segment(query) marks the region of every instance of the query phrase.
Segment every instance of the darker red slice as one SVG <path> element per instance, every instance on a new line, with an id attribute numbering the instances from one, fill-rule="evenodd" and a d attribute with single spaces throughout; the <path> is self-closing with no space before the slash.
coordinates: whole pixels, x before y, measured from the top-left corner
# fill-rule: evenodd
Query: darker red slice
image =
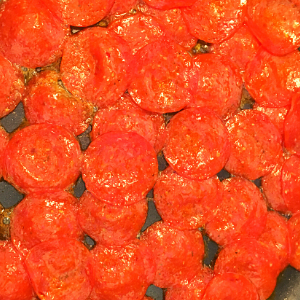
<path id="1" fill-rule="evenodd" d="M 149 246 L 149 248 L 153 253 L 155 263 L 157 268 L 154 283 L 157 286 L 163 288 L 167 288 L 178 285 L 183 280 L 190 280 L 202 270 L 202 262 L 204 254 L 204 245 L 202 236 L 200 230 L 188 230 L 182 231 L 169 227 L 161 221 L 151 226 L 143 233 L 142 238 Z"/>
<path id="2" fill-rule="evenodd" d="M 289 264 L 295 268 L 299 271 L 300 269 L 300 218 L 300 212 L 297 212 L 289 219 L 288 223 L 288 227 L 290 238 L 290 249 Z"/>
<path id="3" fill-rule="evenodd" d="M 197 0 L 171 0 L 173 1 L 167 0 L 144 0 L 148 5 L 153 7 L 156 8 L 164 10 L 169 9 L 173 9 L 173 8 L 189 6 L 193 5 L 196 1 Z"/>
<path id="4" fill-rule="evenodd" d="M 44 191 L 46 192 L 32 193 L 26 196 L 17 206 L 14 210 L 11 221 L 11 239 L 17 249 L 25 256 L 28 254 L 29 250 L 40 243 L 51 239 L 66 238 L 80 239 L 83 235 L 83 232 L 79 225 L 77 218 L 76 199 L 69 193 L 62 191 Z"/>
<path id="5" fill-rule="evenodd" d="M 183 108 L 193 99 L 192 92 L 196 85 L 196 80 L 192 65 L 192 60 L 190 56 L 183 47 L 171 41 L 161 39 L 142 48 L 135 56 L 135 61 L 133 79 L 128 91 L 136 103 L 144 109 L 150 111 L 159 113 L 176 112 Z"/>
<path id="6" fill-rule="evenodd" d="M 82 171 L 82 176 L 88 190 L 90 191 L 99 199 L 113 205 L 129 205 L 138 202 L 146 197 L 147 193 L 151 190 L 155 183 L 158 171 L 158 166 L 156 154 L 149 142 L 139 135 L 135 133 L 115 132 L 111 132 L 102 135 L 92 142 L 85 153 Z"/>
<path id="7" fill-rule="evenodd" d="M 219 180 L 216 176 L 202 181 L 187 179 L 179 175 L 169 167 L 169 168 L 161 173 L 154 187 L 154 201 L 157 209 L 164 222 L 170 226 L 181 230 L 196 229 L 204 226 L 212 217 L 215 211 L 222 200 L 222 187 Z"/>
<path id="8" fill-rule="evenodd" d="M 90 294 L 93 286 L 94 276 L 92 272 L 92 258 L 86 247 L 81 243 L 72 239 L 58 239 L 42 243 L 32 248 L 27 257 L 25 263 L 30 276 L 33 287 L 39 298 L 47 300 L 53 299 L 58 300 L 86 300 Z"/>
<path id="9" fill-rule="evenodd" d="M 258 238 L 263 231 L 267 220 L 267 207 L 260 191 L 253 183 L 241 177 L 235 177 L 222 181 L 224 189 L 222 201 L 214 214 L 214 218 L 206 224 L 206 230 L 210 238 L 221 245 L 225 245 L 229 243 L 234 239 L 239 238 L 251 237 Z"/>
<path id="10" fill-rule="evenodd" d="M 75 182 L 79 175 L 81 162 L 81 152 L 79 143 L 72 134 L 62 127 L 46 124 L 39 124 L 37 125 L 32 125 L 18 131 L 9 142 L 4 153 L 4 166 L 3 175 L 6 180 L 14 185 L 22 191 L 28 192 L 48 188 L 46 189 L 56 188 L 65 189 Z"/>
<path id="11" fill-rule="evenodd" d="M 254 180 L 262 176 L 269 174 L 278 162 L 282 152 L 281 141 L 281 136 L 276 127 L 266 115 L 258 111 L 252 110 L 243 110 L 227 122 L 226 126 L 229 132 L 229 136 L 231 152 L 229 159 L 225 167 L 227 171 L 235 175 L 239 175 L 251 180 Z"/>
<path id="12" fill-rule="evenodd" d="M 0 178 L 2 177 L 3 173 L 3 162 L 4 152 L 7 145 L 9 141 L 9 137 L 7 132 L 0 126 L 0 158 L 1 156 L 0 163 Z"/>
<path id="13" fill-rule="evenodd" d="M 172 168 L 180 175 L 191 179 L 202 180 L 216 175 L 224 166 L 228 158 L 230 153 L 228 136 L 228 132 L 222 121 L 213 112 L 206 108 L 190 108 L 180 112 L 173 117 L 167 127 L 167 137 L 164 150 L 164 154 L 166 159 Z"/>
<path id="14" fill-rule="evenodd" d="M 142 200 L 132 205 L 128 206 L 113 206 L 106 203 L 95 198 L 90 192 L 86 191 L 81 197 L 78 212 L 78 217 L 80 225 L 87 234 L 102 245 L 109 246 L 121 246 L 129 243 L 135 239 L 145 222 L 147 215 L 147 200 Z"/>
<path id="15" fill-rule="evenodd" d="M 11 300 L 32 300 L 34 297 L 34 293 L 31 284 L 30 279 L 25 268 L 24 264 L 24 260 L 9 241 L 0 241 L 0 299 Z"/>

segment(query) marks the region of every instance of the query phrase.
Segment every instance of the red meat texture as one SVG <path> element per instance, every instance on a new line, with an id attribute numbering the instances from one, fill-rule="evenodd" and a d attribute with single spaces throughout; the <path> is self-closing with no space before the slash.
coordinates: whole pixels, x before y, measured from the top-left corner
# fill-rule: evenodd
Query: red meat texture
<path id="1" fill-rule="evenodd" d="M 0 126 L 0 157 L 2 157 L 3 158 L 5 149 L 9 141 L 9 137 L 7 132 Z M 0 178 L 2 177 L 3 173 L 3 160 L 4 159 L 0 159 Z"/>
<path id="2" fill-rule="evenodd" d="M 197 1 L 195 0 L 171 0 L 173 1 L 167 0 L 145 0 L 146 3 L 150 6 L 160 9 L 170 9 L 180 7 L 190 6 L 194 4 Z"/>
<path id="3" fill-rule="evenodd" d="M 296 212 L 288 221 L 288 227 L 290 239 L 290 249 L 289 264 L 295 268 L 299 271 L 300 269 L 300 250 L 299 252 L 300 244 L 300 212 Z"/>

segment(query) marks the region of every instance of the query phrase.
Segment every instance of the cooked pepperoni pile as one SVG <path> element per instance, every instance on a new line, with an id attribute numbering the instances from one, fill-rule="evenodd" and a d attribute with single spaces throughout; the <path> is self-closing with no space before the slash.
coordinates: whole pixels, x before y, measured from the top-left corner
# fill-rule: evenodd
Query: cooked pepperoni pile
<path id="1" fill-rule="evenodd" d="M 0 242 L 0 299 L 11 300 L 104 300 L 149 300 L 146 290 L 153 284 L 164 290 L 165 300 L 265 300 L 271 296 L 279 274 L 288 264 L 300 271 L 300 55 L 300 4 L 298 0 L 56 0 L 0 0 L 0 116 L 4 128 L 0 127 L 0 177 L 25 196 L 14 208 L 10 217 L 10 240 Z M 214 266 L 203 266 L 206 253 L 204 239 L 205 235 L 220 246 Z M 14 110 L 21 101 L 24 108 L 25 119 L 17 130 L 6 129 L 6 120 L 15 116 Z M 162 219 L 149 227 L 149 218 L 154 203 Z M 86 189 L 79 195 L 74 191 L 80 177 Z M 226 170 L 229 175 L 223 180 L 221 172 Z M 86 242 L 89 238 L 94 241 L 93 247 Z"/>

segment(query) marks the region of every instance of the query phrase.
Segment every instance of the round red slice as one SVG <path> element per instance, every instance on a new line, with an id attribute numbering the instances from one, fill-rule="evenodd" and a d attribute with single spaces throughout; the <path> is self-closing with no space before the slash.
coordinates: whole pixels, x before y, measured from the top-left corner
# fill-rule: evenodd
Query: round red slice
<path id="1" fill-rule="evenodd" d="M 80 26 L 84 27 L 92 25 L 98 22 L 104 18 L 109 12 L 113 5 L 114 0 L 43 0 L 46 6 L 55 14 L 66 24 L 76 26 Z"/>
<path id="2" fill-rule="evenodd" d="M 148 248 L 144 243 L 136 242 L 123 247 L 112 247 L 106 248 L 100 245 L 91 251 L 94 259 L 95 281 L 95 285 L 91 297 L 94 300 L 131 300 L 142 299 L 145 294 L 148 287 L 153 281 L 155 271 L 155 267 L 152 255 Z"/>
<path id="3" fill-rule="evenodd" d="M 216 274 L 233 273 L 241 274 L 247 278 L 256 286 L 260 299 L 267 299 L 273 291 L 276 285 L 276 280 L 280 270 L 280 262 L 272 250 L 262 243 L 254 239 L 242 239 L 233 242 L 220 251 L 219 255 L 216 261 L 214 269 Z"/>
<path id="4" fill-rule="evenodd" d="M 94 104 L 101 108 L 114 104 L 126 90 L 130 81 L 129 65 L 131 61 L 131 51 L 127 43 L 117 35 L 107 29 L 98 27 L 93 27 L 79 32 L 71 37 L 67 42 L 64 48 L 63 55 L 60 68 L 63 82 L 67 89 L 74 95 L 90 101 Z"/>
<path id="5" fill-rule="evenodd" d="M 165 296 L 165 300 L 201 300 L 204 294 L 206 288 L 208 284 L 213 278 L 214 275 L 212 270 L 210 268 L 204 267 L 202 271 L 193 278 L 190 280 L 185 280 L 180 283 L 180 285 L 171 288 L 167 290 Z"/>
<path id="6" fill-rule="evenodd" d="M 290 238 L 290 249 L 289 264 L 295 268 L 299 271 L 300 269 L 300 212 L 296 212 L 288 221 L 288 227 Z"/>
<path id="7" fill-rule="evenodd" d="M 34 296 L 33 290 L 31 284 L 30 279 L 25 268 L 23 259 L 13 246 L 11 242 L 7 241 L 0 241 L 0 299 L 11 300 L 33 300 Z"/>
<path id="8" fill-rule="evenodd" d="M 159 113 L 176 112 L 183 108 L 193 99 L 192 92 L 196 85 L 196 80 L 192 65 L 192 60 L 190 56 L 183 47 L 171 41 L 162 39 L 147 45 L 138 52 L 135 56 L 135 62 L 133 78 L 132 82 L 128 90 L 135 102 L 144 109 L 150 111 Z"/>
<path id="9" fill-rule="evenodd" d="M 217 176 L 202 181 L 187 179 L 179 175 L 169 167 L 161 173 L 154 187 L 154 201 L 157 209 L 164 222 L 170 226 L 181 230 L 196 229 L 202 227 L 210 220 L 221 201 L 222 197 L 222 187 Z"/>
<path id="10" fill-rule="evenodd" d="M 198 83 L 198 87 L 195 91 L 194 100 L 189 103 L 188 107 L 205 107 L 209 108 L 222 118 L 227 119 L 233 115 L 237 110 L 240 104 L 242 93 L 242 80 L 237 68 L 226 57 L 218 56 L 214 54 L 197 55 L 193 61 L 193 63 L 196 71 Z"/>
<path id="11" fill-rule="evenodd" d="M 72 134 L 62 127 L 46 124 L 38 124 L 29 126 L 17 132 L 8 143 L 4 153 L 4 166 L 3 175 L 6 180 L 14 185 L 19 189 L 26 192 L 48 188 L 58 188 L 65 189 L 75 182 L 79 175 L 81 163 L 81 152 L 79 143 Z"/>
<path id="12" fill-rule="evenodd" d="M 29 250 L 40 243 L 51 239 L 66 238 L 80 239 L 83 235 L 82 229 L 81 229 L 77 220 L 76 198 L 64 191 L 44 191 L 46 192 L 31 193 L 24 198 L 17 206 L 14 210 L 11 221 L 11 239 L 17 249 L 25 256 L 28 254 Z"/>
<path id="13" fill-rule="evenodd" d="M 155 41 L 164 35 L 164 33 L 155 19 L 150 16 L 147 16 L 140 13 L 137 13 L 133 15 L 128 15 L 121 18 L 113 22 L 109 26 L 109 30 L 114 32 L 123 39 L 127 42 L 131 49 L 133 54 L 135 54 L 142 48 L 150 43 Z"/>
<path id="14" fill-rule="evenodd" d="M 248 91 L 257 103 L 262 106 L 269 107 L 285 107 L 290 105 L 293 96 L 300 91 L 299 83 L 300 79 L 299 71 L 300 65 L 300 53 L 297 51 L 282 57 L 274 56 L 270 54 L 261 48 L 261 49 L 256 56 L 247 66 L 245 74 L 245 84 Z"/>
<path id="15" fill-rule="evenodd" d="M 0 54 L 0 118 L 8 114 L 15 109 L 17 105 L 22 99 L 25 90 L 24 83 L 24 77 L 21 72 L 17 67 L 13 65 Z"/>
<path id="16" fill-rule="evenodd" d="M 164 10 L 171 9 L 179 7 L 191 6 L 192 5 L 197 1 L 195 0 L 155 0 L 144 0 L 147 4 L 148 5 L 153 7 L 156 8 Z"/>
<path id="17" fill-rule="evenodd" d="M 281 136 L 276 127 L 266 115 L 258 111 L 252 110 L 243 110 L 227 122 L 226 126 L 229 132 L 229 136 L 231 152 L 229 159 L 225 167 L 227 171 L 235 175 L 239 175 L 251 180 L 254 180 L 271 172 L 278 162 L 282 152 L 281 141 Z"/>
<path id="18" fill-rule="evenodd" d="M 180 175 L 191 179 L 202 180 L 216 175 L 224 166 L 230 154 L 228 135 L 227 129 L 219 118 L 211 111 L 205 108 L 190 108 L 180 112 L 173 117 L 167 127 L 167 137 L 164 150 L 164 154 L 166 159 L 172 168 Z"/>
<path id="19" fill-rule="evenodd" d="M 82 243 L 72 239 L 58 239 L 50 241 L 44 242 L 31 249 L 25 260 L 26 266 L 30 276 L 33 287 L 38 297 L 45 300 L 49 300 L 53 299 L 58 300 L 86 300 L 91 292 L 93 284 L 92 261 L 92 257 L 87 249 Z"/>
<path id="20" fill-rule="evenodd" d="M 81 226 L 87 234 L 102 245 L 109 246 L 121 246 L 135 240 L 145 221 L 147 216 L 147 200 L 142 200 L 133 205 L 120 207 L 118 206 L 113 206 L 106 203 L 95 198 L 90 192 L 86 191 L 81 197 L 78 212 L 78 219 Z"/>
<path id="21" fill-rule="evenodd" d="M 288 261 L 290 249 L 290 241 L 287 223 L 286 219 L 277 213 L 273 211 L 269 211 L 267 215 L 267 219 L 266 226 L 263 231 L 258 240 L 266 245 L 275 252 L 277 257 L 281 263 L 281 271 L 288 265 Z"/>
<path id="22" fill-rule="evenodd" d="M 36 77 L 35 77 L 29 82 L 27 95 L 24 100 L 24 106 L 26 118 L 31 124 L 48 123 L 61 126 L 65 128 L 76 135 L 83 133 L 88 128 L 89 124 L 92 120 L 93 106 L 87 102 L 78 98 L 74 97 L 58 84 L 60 77 L 58 73 L 54 71 L 46 71 L 41 73 Z"/>
<path id="23" fill-rule="evenodd" d="M 128 13 L 135 7 L 138 2 L 138 0 L 125 0 L 127 1 L 121 0 L 115 0 L 113 6 L 108 15 L 108 19 L 110 20 L 114 20 L 114 19 L 124 15 Z"/>
<path id="24" fill-rule="evenodd" d="M 224 189 L 222 201 L 214 214 L 214 218 L 206 224 L 206 230 L 210 238 L 221 245 L 225 245 L 231 242 L 232 239 L 250 237 L 258 238 L 263 231 L 267 220 L 267 206 L 259 189 L 251 182 L 241 177 L 235 177 L 222 181 Z"/>
<path id="25" fill-rule="evenodd" d="M 266 49 L 271 53 L 275 55 L 285 55 L 297 49 L 300 45 L 300 12 L 298 7 L 289 0 L 247 0 L 247 23 L 250 29 Z"/>
<path id="26" fill-rule="evenodd" d="M 178 285 L 183 280 L 190 280 L 202 270 L 202 262 L 204 254 L 204 245 L 202 236 L 200 231 L 196 230 L 188 230 L 182 231 L 169 227 L 162 222 L 158 222 L 151 226 L 143 233 L 142 238 L 149 245 L 149 249 L 153 252 L 154 259 L 157 268 L 154 283 L 157 286 L 163 288 L 167 288 Z"/>
<path id="27" fill-rule="evenodd" d="M 10 0 L 1 3 L 1 11 L 0 22 L 1 26 L 0 37 L 0 50 L 4 56 L 14 63 L 20 64 L 25 67 L 34 68 L 43 66 L 51 63 L 61 56 L 61 49 L 64 42 L 68 27 L 64 27 L 61 23 L 44 5 L 40 0 Z"/>
<path id="28" fill-rule="evenodd" d="M 1 156 L 0 163 L 0 178 L 2 177 L 3 173 L 3 162 L 4 152 L 7 145 L 9 141 L 9 137 L 7 132 L 0 126 L 0 158 Z"/>
<path id="29" fill-rule="evenodd" d="M 246 2 L 238 0 L 209 0 L 205 1 L 201 0 L 197 0 L 194 5 L 182 9 L 183 13 L 183 16 L 191 34 L 208 43 L 220 43 L 231 36 L 242 26 L 244 21 L 245 7 Z"/>
<path id="30" fill-rule="evenodd" d="M 115 132 L 111 132 L 102 135 L 91 143 L 85 153 L 82 174 L 82 176 L 88 190 L 92 192 L 97 198 L 113 205 L 129 205 L 138 202 L 146 197 L 147 193 L 151 190 L 155 183 L 158 171 L 158 165 L 155 151 L 151 145 L 142 137 L 135 133 Z"/>
<path id="31" fill-rule="evenodd" d="M 259 296 L 256 287 L 245 277 L 243 275 L 231 273 L 225 273 L 221 275 L 216 275 L 208 285 L 204 295 L 203 300 L 238 300 L 242 299 L 253 300 L 259 300 Z"/>

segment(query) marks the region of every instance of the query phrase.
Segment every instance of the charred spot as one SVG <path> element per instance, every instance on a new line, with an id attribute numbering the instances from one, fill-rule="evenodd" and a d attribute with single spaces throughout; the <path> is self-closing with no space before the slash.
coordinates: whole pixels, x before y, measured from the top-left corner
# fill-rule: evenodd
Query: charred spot
<path id="1" fill-rule="evenodd" d="M 202 40 L 198 40 L 196 45 L 192 48 L 192 53 L 195 54 L 202 54 L 209 53 L 211 52 L 212 44 L 204 41 Z"/>

